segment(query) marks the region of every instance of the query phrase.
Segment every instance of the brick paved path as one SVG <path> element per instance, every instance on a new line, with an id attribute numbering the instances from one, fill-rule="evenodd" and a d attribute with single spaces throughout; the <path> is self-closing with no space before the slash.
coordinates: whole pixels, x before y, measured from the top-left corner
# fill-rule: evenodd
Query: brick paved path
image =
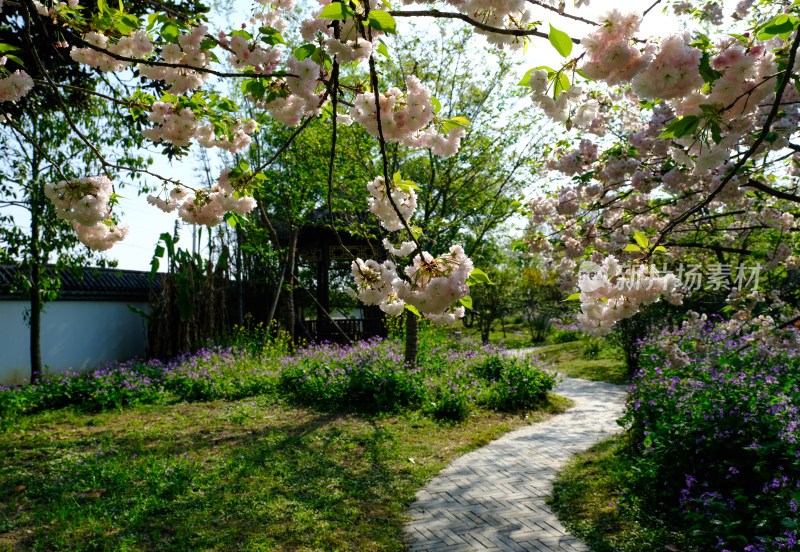
<path id="1" fill-rule="evenodd" d="M 614 421 L 622 414 L 624 388 L 611 384 L 564 377 L 557 393 L 573 400 L 576 405 L 565 413 L 505 435 L 486 446 L 459 458 L 441 472 L 419 493 L 409 513 L 412 519 L 405 528 L 409 552 L 493 551 L 572 552 L 589 550 L 584 544 L 567 533 L 545 501 L 551 494 L 553 477 L 571 456 L 584 450 L 621 429 Z"/>

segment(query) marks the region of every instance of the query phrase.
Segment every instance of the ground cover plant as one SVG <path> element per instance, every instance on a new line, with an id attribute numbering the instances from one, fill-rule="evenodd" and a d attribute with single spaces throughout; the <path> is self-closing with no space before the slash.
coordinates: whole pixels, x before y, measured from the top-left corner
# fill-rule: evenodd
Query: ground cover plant
<path id="1" fill-rule="evenodd" d="M 623 422 L 630 427 L 632 467 L 631 492 L 707 549 L 754 552 L 798 549 L 797 538 L 800 533 L 800 448 L 797 441 L 800 431 L 800 357 L 797 350 L 778 351 L 764 345 L 750 343 L 707 320 L 675 330 L 665 330 L 642 341 L 641 367 L 632 384 Z"/>
<path id="2" fill-rule="evenodd" d="M 11 423 L 16 416 L 71 405 L 79 405 L 90 412 L 132 405 L 220 399 L 234 400 L 256 395 L 271 395 L 323 411 L 350 412 L 395 412 L 407 409 L 424 411 L 438 418 L 463 420 L 471 410 L 482 406 L 502 410 L 534 409 L 543 406 L 556 381 L 555 375 L 545 371 L 548 366 L 534 357 L 518 358 L 505 355 L 504 349 L 497 346 L 464 344 L 462 349 L 450 347 L 446 341 L 436 344 L 433 339 L 423 340 L 417 366 L 403 364 L 402 344 L 398 341 L 374 339 L 343 347 L 327 344 L 309 346 L 293 353 L 253 353 L 246 348 L 210 347 L 166 362 L 158 360 L 113 363 L 84 374 L 71 372 L 36 381 L 28 385 L 0 388 L 0 413 L 5 424 Z"/>

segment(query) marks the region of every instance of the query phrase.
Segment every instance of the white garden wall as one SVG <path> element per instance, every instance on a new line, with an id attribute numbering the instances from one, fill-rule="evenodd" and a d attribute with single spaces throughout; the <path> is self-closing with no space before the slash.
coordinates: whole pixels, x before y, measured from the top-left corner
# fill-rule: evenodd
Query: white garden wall
<path id="1" fill-rule="evenodd" d="M 43 364 L 50 373 L 60 372 L 70 368 L 77 370 L 85 370 L 106 362 L 116 360 L 125 360 L 145 354 L 147 339 L 146 325 L 143 318 L 129 309 L 126 302 L 110 301 L 79 301 L 59 300 L 47 304 L 42 317 L 41 347 Z M 0 384 L 14 383 L 30 377 L 30 333 L 23 316 L 28 303 L 15 300 L 0 300 Z M 146 302 L 132 302 L 134 306 L 146 312 L 149 310 Z"/>

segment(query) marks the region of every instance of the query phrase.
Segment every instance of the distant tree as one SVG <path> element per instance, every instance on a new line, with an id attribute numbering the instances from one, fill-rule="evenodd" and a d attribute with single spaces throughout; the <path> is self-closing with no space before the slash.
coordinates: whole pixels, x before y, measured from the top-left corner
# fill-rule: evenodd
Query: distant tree
<path id="1" fill-rule="evenodd" d="M 102 266 L 113 265 L 91 250 L 82 246 L 70 223 L 57 217 L 55 206 L 44 194 L 45 183 L 81 177 L 98 169 L 96 158 L 88 147 L 71 129 L 70 125 L 62 113 L 43 109 L 38 112 L 30 111 L 23 117 L 0 127 L 0 146 L 4 152 L 0 165 L 0 263 L 14 265 L 18 269 L 13 288 L 23 293 L 30 303 L 25 316 L 30 329 L 30 352 L 31 378 L 36 379 L 42 375 L 41 341 L 41 315 L 45 304 L 57 298 L 63 270 L 80 269 L 91 263 Z M 134 149 L 136 142 L 126 134 L 125 127 L 113 123 L 114 117 L 102 111 L 102 105 L 87 100 L 69 112 L 72 122 L 83 126 L 87 136 L 93 143 L 110 148 Z M 128 162 L 135 166 L 141 166 L 141 161 L 130 156 Z"/>

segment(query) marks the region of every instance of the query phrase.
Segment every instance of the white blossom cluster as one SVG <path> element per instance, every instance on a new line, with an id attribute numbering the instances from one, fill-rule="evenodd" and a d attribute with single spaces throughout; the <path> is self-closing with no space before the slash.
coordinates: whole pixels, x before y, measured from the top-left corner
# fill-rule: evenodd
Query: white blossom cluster
<path id="1" fill-rule="evenodd" d="M 59 218 L 71 221 L 79 240 L 90 248 L 101 251 L 109 249 L 116 243 L 124 239 L 128 233 L 128 227 L 115 225 L 110 219 L 111 209 L 109 203 L 113 190 L 112 182 L 106 176 L 98 176 L 45 184 L 45 194 L 53 204 Z"/>
<path id="2" fill-rule="evenodd" d="M 241 70 L 251 66 L 256 74 L 270 74 L 276 69 L 281 60 L 282 52 L 280 48 L 274 47 L 263 48 L 260 44 L 251 45 L 246 38 L 239 36 L 232 36 L 228 40 L 222 32 L 220 35 L 220 43 L 231 51 L 232 55 L 229 58 L 229 63 L 236 69 Z M 274 23 L 270 26 L 274 28 Z"/>
<path id="3" fill-rule="evenodd" d="M 397 316 L 402 313 L 406 303 L 399 299 L 393 288 L 393 283 L 397 278 L 396 266 L 393 262 L 388 260 L 381 263 L 371 260 L 355 259 L 350 266 L 356 285 L 356 297 L 366 305 L 378 305 L 383 311 L 392 316 Z"/>
<path id="4" fill-rule="evenodd" d="M 383 227 L 390 231 L 396 231 L 403 228 L 403 223 L 392 205 L 387 193 L 383 177 L 378 177 L 366 185 L 370 196 L 368 203 L 369 210 L 379 218 Z M 417 202 L 416 192 L 412 187 L 402 191 L 395 182 L 390 182 L 391 192 L 391 197 L 400 214 L 407 222 L 416 210 Z"/>
<path id="5" fill-rule="evenodd" d="M 406 78 L 406 93 L 394 86 L 379 96 L 381 127 L 384 140 L 398 142 L 407 147 L 420 148 L 429 147 L 437 157 L 450 157 L 458 151 L 461 139 L 465 134 L 464 127 L 458 126 L 450 129 L 444 136 L 428 125 L 433 121 L 436 109 L 432 102 L 431 92 L 412 74 Z M 375 96 L 372 92 L 357 95 L 350 113 L 352 119 L 363 126 L 373 136 L 379 136 Z"/>
<path id="6" fill-rule="evenodd" d="M 217 183 L 213 185 L 208 193 L 192 193 L 183 187 L 177 187 L 170 191 L 169 198 L 165 199 L 150 195 L 146 198 L 148 202 L 165 212 L 172 212 L 177 210 L 181 219 L 189 223 L 194 223 L 210 227 L 218 226 L 223 220 L 226 214 L 230 212 L 242 215 L 249 213 L 256 207 L 255 198 L 237 193 L 230 181 L 230 169 L 225 169 L 221 173 Z"/>
<path id="7" fill-rule="evenodd" d="M 372 260 L 364 261 L 360 259 L 353 261 L 351 269 L 356 285 L 355 296 L 367 305 L 377 305 L 389 315 L 396 316 L 402 313 L 407 305 L 414 307 L 419 313 L 437 323 L 450 323 L 464 316 L 464 306 L 452 306 L 470 293 L 466 283 L 473 268 L 473 264 L 460 245 L 455 245 L 445 254 L 434 258 L 429 252 L 423 251 L 414 257 L 411 264 L 403 269 L 404 279 L 398 275 L 396 266 L 391 260 L 382 263 Z M 404 226 L 387 199 L 383 178 L 379 177 L 366 185 L 370 194 L 369 205 L 370 211 L 377 215 L 384 227 L 391 231 L 400 230 Z M 408 221 L 413 215 L 416 205 L 416 192 L 410 186 L 407 192 L 395 187 L 392 194 L 404 220 Z M 394 247 L 387 238 L 382 243 L 390 254 L 400 257 L 408 256 L 417 248 L 414 241 L 403 241 L 399 247 Z"/>
<path id="8" fill-rule="evenodd" d="M 603 335 L 609 332 L 617 321 L 633 316 L 642 307 L 659 301 L 662 295 L 669 301 L 679 305 L 683 297 L 677 289 L 679 279 L 673 274 L 659 275 L 657 271 L 645 265 L 634 267 L 626 272 L 614 256 L 607 256 L 600 265 L 589 263 L 583 267 L 578 279 L 578 285 L 580 290 L 581 312 L 576 319 L 594 335 Z"/>
<path id="9" fill-rule="evenodd" d="M 108 37 L 99 32 L 93 31 L 88 33 L 84 38 L 86 42 L 97 48 L 105 50 L 122 57 L 144 58 L 153 52 L 153 45 L 145 30 L 137 30 L 130 36 L 121 37 L 117 42 L 109 43 Z M 74 46 L 70 52 L 71 58 L 79 63 L 95 67 L 104 72 L 120 71 L 129 66 L 131 62 L 117 59 L 112 56 L 91 47 L 78 48 Z"/>
<path id="10" fill-rule="evenodd" d="M 473 268 L 472 261 L 465 255 L 462 247 L 457 245 L 450 248 L 448 253 L 435 258 L 428 251 L 415 256 L 411 265 L 403 269 L 407 279 L 400 278 L 397 274 L 396 266 L 391 260 L 380 263 L 373 260 L 364 261 L 360 258 L 352 262 L 351 269 L 356 285 L 355 296 L 367 305 L 378 305 L 383 311 L 392 316 L 400 315 L 407 304 L 416 308 L 422 315 L 436 323 L 451 323 L 464 315 L 464 306 L 453 307 L 452 305 L 469 294 L 469 289 L 466 282 Z"/>
<path id="11" fill-rule="evenodd" d="M 166 91 L 176 96 L 198 88 L 206 82 L 208 74 L 188 68 L 193 67 L 203 69 L 210 68 L 211 57 L 210 52 L 202 48 L 201 44 L 208 30 L 204 24 L 193 28 L 190 32 L 178 36 L 178 43 L 169 43 L 162 48 L 160 54 L 163 62 L 180 66 L 172 67 L 138 64 L 137 68 L 141 75 L 152 80 L 162 80 L 171 86 Z"/>
<path id="12" fill-rule="evenodd" d="M 288 61 L 287 66 L 289 71 L 294 77 L 286 79 L 286 85 L 290 92 L 289 96 L 276 98 L 268 103 L 260 102 L 259 106 L 270 111 L 273 118 L 288 126 L 299 126 L 305 117 L 315 116 L 321 114 L 322 102 L 322 94 L 316 92 L 321 67 L 311 59 L 307 58 L 301 61 L 292 56 Z"/>
<path id="13" fill-rule="evenodd" d="M 385 249 L 392 255 L 402 257 L 410 255 L 414 250 L 416 248 L 416 244 L 412 241 L 403 241 L 399 247 L 395 248 L 388 239 L 384 239 L 382 243 Z"/>
<path id="14" fill-rule="evenodd" d="M 153 127 L 143 130 L 143 135 L 154 142 L 167 142 L 180 147 L 188 146 L 192 138 L 196 138 L 200 145 L 207 148 L 217 147 L 233 153 L 239 152 L 248 146 L 251 142 L 251 135 L 257 128 L 256 122 L 252 119 L 245 121 L 239 119 L 227 129 L 232 138 L 216 137 L 214 124 L 209 123 L 198 126 L 194 113 L 191 109 L 187 108 L 176 110 L 172 104 L 164 102 L 154 102 L 148 115 L 148 120 L 154 123 Z"/>
<path id="15" fill-rule="evenodd" d="M 469 294 L 469 286 L 465 283 L 473 269 L 473 264 L 460 245 L 455 245 L 450 248 L 449 253 L 434 258 L 429 252 L 423 252 L 415 256 L 411 265 L 405 267 L 404 271 L 409 280 L 396 279 L 393 286 L 398 298 L 415 307 L 426 317 L 437 323 L 450 323 L 464 316 L 464 306 L 452 307 L 452 305 Z"/>
<path id="16" fill-rule="evenodd" d="M 0 79 L 0 103 L 8 101 L 15 102 L 22 98 L 33 88 L 34 84 L 33 79 L 24 71 L 18 70 L 7 77 Z"/>
<path id="17" fill-rule="evenodd" d="M 478 19 L 482 22 L 492 27 L 504 29 L 525 29 L 535 21 L 534 13 L 529 4 L 524 0 L 446 0 L 446 3 L 452 5 L 456 10 L 469 17 Z M 495 33 L 476 28 L 474 32 L 484 35 L 487 41 L 501 49 L 507 47 L 513 50 L 524 48 L 524 42 L 521 38 L 511 35 Z M 419 0 L 401 0 L 404 5 L 419 3 Z M 588 0 L 577 0 L 574 4 L 578 7 L 583 4 L 588 5 Z"/>

